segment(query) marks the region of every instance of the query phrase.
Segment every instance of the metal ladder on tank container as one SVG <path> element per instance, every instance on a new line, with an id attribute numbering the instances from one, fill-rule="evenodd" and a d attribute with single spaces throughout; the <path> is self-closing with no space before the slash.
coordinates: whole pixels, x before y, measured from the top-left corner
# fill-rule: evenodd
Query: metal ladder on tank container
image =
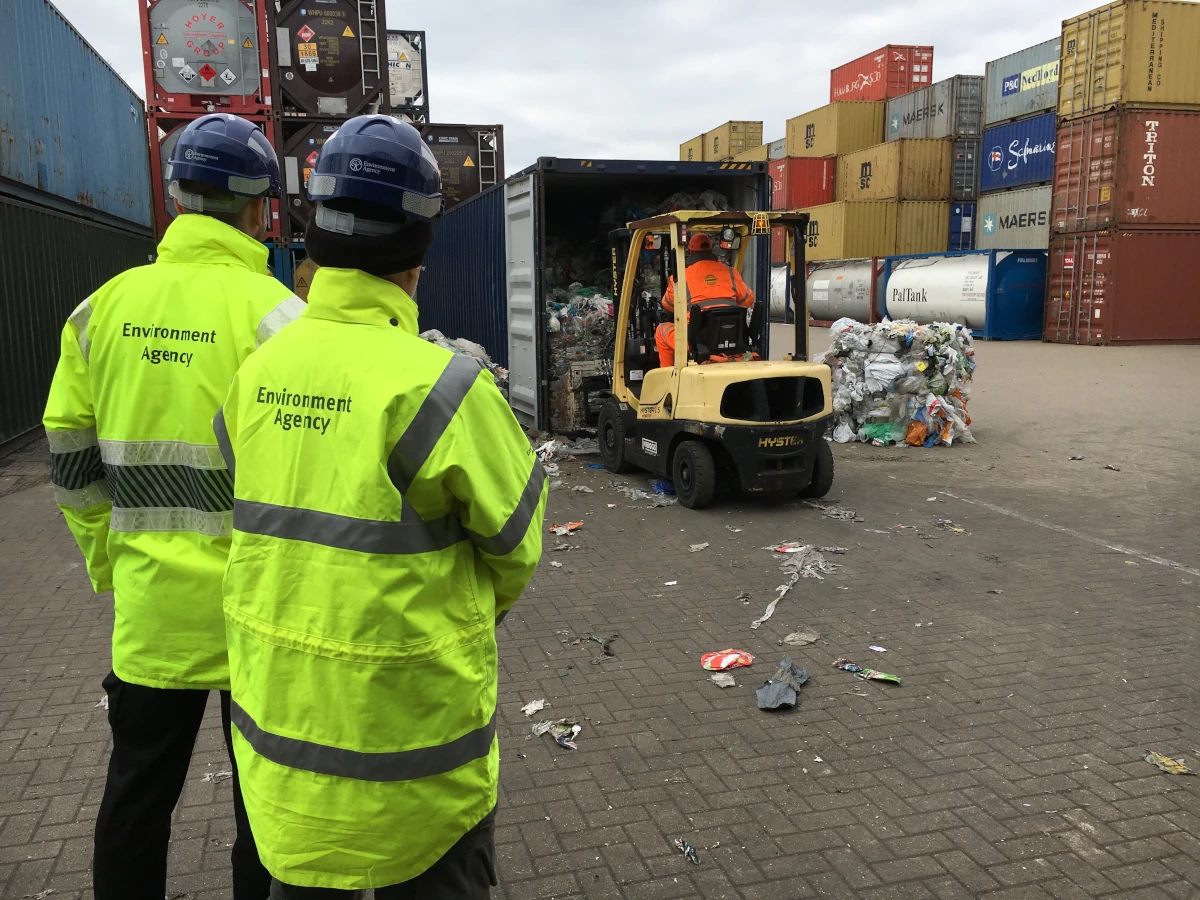
<path id="1" fill-rule="evenodd" d="M 498 138 L 496 132 L 478 132 L 477 137 L 477 142 L 480 188 L 480 192 L 497 183 L 498 170 L 497 147 Z"/>
<path id="2" fill-rule="evenodd" d="M 360 0 L 358 7 L 360 58 L 363 76 L 362 85 L 364 96 L 381 83 L 381 56 L 380 41 L 376 17 L 376 0 Z M 386 104 L 385 99 L 381 96 L 379 112 L 385 111 Z"/>

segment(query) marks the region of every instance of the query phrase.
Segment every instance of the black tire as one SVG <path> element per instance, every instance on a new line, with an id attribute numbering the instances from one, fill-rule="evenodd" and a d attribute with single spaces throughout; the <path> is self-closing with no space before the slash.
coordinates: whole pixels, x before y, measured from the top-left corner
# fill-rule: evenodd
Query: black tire
<path id="1" fill-rule="evenodd" d="M 600 413 L 597 426 L 597 432 L 601 463 L 612 473 L 626 473 L 633 470 L 634 466 L 625 459 L 625 428 L 617 402 L 613 400 L 606 403 Z"/>
<path id="2" fill-rule="evenodd" d="M 830 442 L 818 436 L 818 445 L 813 464 L 812 478 L 809 485 L 799 493 L 802 498 L 821 498 L 827 495 L 832 487 L 834 479 L 834 458 Z"/>
<path id="3" fill-rule="evenodd" d="M 689 509 L 702 509 L 708 507 L 713 501 L 716 485 L 716 468 L 711 451 L 703 442 L 695 440 L 685 440 L 676 450 L 672 466 L 674 488 L 681 504 Z"/>

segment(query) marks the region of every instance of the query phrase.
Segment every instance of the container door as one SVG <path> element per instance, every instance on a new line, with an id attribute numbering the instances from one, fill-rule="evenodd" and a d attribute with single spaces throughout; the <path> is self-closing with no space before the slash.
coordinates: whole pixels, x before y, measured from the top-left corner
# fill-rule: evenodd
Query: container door
<path id="1" fill-rule="evenodd" d="M 507 314 L 509 377 L 509 403 L 520 422 L 536 427 L 539 405 L 539 374 L 538 355 L 541 319 L 537 297 L 534 175 L 505 184 L 505 225 Z"/>

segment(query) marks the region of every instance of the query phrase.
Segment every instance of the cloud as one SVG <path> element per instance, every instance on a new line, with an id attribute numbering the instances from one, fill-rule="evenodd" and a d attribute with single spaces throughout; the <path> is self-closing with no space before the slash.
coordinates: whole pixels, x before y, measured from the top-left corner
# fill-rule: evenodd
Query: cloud
<path id="1" fill-rule="evenodd" d="M 828 102 L 829 69 L 888 43 L 934 44 L 934 81 L 956 74 L 982 74 L 986 61 L 1057 36 L 1063 18 L 1087 11 L 1079 0 L 1007 0 L 1002 4 L 963 3 L 959 0 L 844 0 L 822 3 L 778 0 L 734 4 L 712 0 L 608 0 L 600 5 L 544 0 L 465 0 L 418 4 L 388 0 L 389 26 L 427 31 L 430 111 L 435 122 L 505 125 L 506 167 L 510 174 L 544 156 L 599 158 L 678 158 L 678 143 L 731 119 L 764 120 L 764 139 L 782 138 L 786 119 Z M 57 6 L 139 94 L 145 94 L 136 3 L 125 0 L 57 0 Z"/>

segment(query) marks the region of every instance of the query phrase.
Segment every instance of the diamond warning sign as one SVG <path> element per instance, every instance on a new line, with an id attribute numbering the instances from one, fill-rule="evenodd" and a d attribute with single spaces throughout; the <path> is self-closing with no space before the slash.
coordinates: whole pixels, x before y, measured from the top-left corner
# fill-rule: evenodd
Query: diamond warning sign
<path id="1" fill-rule="evenodd" d="M 319 152 L 314 150 L 304 159 L 308 164 L 315 167 L 319 154 Z"/>
<path id="2" fill-rule="evenodd" d="M 463 167 L 474 167 L 475 164 L 469 155 L 464 158 Z"/>
<path id="3" fill-rule="evenodd" d="M 185 64 L 179 71 L 180 78 L 186 83 L 191 83 L 196 77 L 196 72 L 189 66 Z"/>
<path id="4" fill-rule="evenodd" d="M 298 37 L 304 42 L 309 42 L 315 33 L 308 25 L 304 25 L 297 32 Z"/>
<path id="5" fill-rule="evenodd" d="M 220 75 L 221 79 L 226 85 L 230 85 L 238 77 L 227 67 Z"/>
<path id="6" fill-rule="evenodd" d="M 344 30 L 342 34 L 343 37 L 354 38 L 355 36 L 352 30 L 348 24 Z"/>
<path id="7" fill-rule="evenodd" d="M 164 33 L 160 33 L 155 43 L 159 45 L 164 45 L 168 43 L 168 41 Z"/>
<path id="8" fill-rule="evenodd" d="M 216 71 L 210 64 L 206 63 L 198 70 L 202 79 L 211 80 L 217 75 Z"/>

